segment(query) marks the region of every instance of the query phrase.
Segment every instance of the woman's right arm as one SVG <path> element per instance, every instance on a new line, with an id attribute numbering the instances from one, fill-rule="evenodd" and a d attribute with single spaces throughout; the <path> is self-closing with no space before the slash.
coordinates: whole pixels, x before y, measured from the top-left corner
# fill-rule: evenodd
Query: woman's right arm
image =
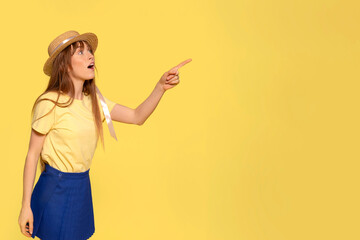
<path id="1" fill-rule="evenodd" d="M 30 139 L 28 152 L 26 157 L 23 175 L 23 191 L 22 206 L 18 221 L 22 233 L 26 236 L 31 237 L 33 229 L 33 217 L 30 205 L 32 192 L 35 178 L 38 161 L 43 145 L 46 135 L 35 131 L 36 130 L 32 129 Z M 27 222 L 29 225 L 27 229 L 27 225 L 26 227 Z"/>

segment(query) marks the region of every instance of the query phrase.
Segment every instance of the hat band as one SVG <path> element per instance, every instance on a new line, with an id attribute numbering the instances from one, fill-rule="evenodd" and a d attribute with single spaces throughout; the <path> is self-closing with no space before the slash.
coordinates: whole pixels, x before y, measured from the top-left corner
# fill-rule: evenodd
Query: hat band
<path id="1" fill-rule="evenodd" d="M 73 36 L 71 37 L 70 37 L 64 40 L 51 52 L 50 56 L 54 53 L 56 49 L 57 49 L 64 44 L 73 38 L 77 36 Z"/>

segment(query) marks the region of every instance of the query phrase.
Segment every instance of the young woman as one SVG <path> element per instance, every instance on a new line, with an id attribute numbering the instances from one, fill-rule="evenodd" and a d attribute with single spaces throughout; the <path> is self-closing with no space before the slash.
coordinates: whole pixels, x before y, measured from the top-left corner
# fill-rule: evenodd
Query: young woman
<path id="1" fill-rule="evenodd" d="M 50 44 L 48 50 L 49 57 L 44 66 L 44 73 L 50 77 L 47 88 L 36 100 L 33 107 L 32 127 L 29 146 L 24 168 L 22 206 L 18 221 L 21 231 L 25 236 L 35 238 L 35 235 L 44 240 L 82 240 L 90 238 L 95 231 L 91 187 L 89 174 L 92 158 L 96 148 L 99 136 L 104 146 L 102 123 L 106 121 L 112 136 L 116 139 L 111 120 L 126 123 L 142 125 L 154 110 L 165 91 L 179 84 L 179 68 L 192 60 L 186 60 L 163 74 L 148 98 L 135 109 L 118 104 L 102 96 L 95 83 L 95 62 L 94 53 L 97 47 L 98 40 L 95 34 L 89 33 L 80 34 L 75 31 L 68 31 L 56 37 Z M 36 174 L 37 162 L 40 157 L 41 174 L 33 190 L 32 190 Z"/>

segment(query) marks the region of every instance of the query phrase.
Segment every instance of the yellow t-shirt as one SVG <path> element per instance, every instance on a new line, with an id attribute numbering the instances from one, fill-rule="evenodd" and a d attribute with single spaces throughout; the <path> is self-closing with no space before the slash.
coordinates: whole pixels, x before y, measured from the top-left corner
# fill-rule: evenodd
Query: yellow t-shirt
<path id="1" fill-rule="evenodd" d="M 32 128 L 38 132 L 43 134 L 47 134 L 45 138 L 43 148 L 39 157 L 51 166 L 63 172 L 83 172 L 89 169 L 91 164 L 94 153 L 97 145 L 96 130 L 95 122 L 92 113 L 92 108 L 90 95 L 86 97 L 84 94 L 83 100 L 74 99 L 73 103 L 67 107 L 62 107 L 56 106 L 51 113 L 36 121 L 36 119 L 48 113 L 54 105 L 50 100 L 44 100 L 37 103 L 34 110 L 34 114 L 32 120 Z M 57 92 L 48 92 L 39 98 L 49 98 L 56 101 L 57 97 Z M 110 113 L 116 103 L 104 97 Z M 97 97 L 101 115 L 102 122 L 105 122 L 105 117 L 100 103 L 100 99 L 97 93 Z M 59 103 L 65 102 L 69 99 L 68 95 L 62 93 L 59 99 Z"/>

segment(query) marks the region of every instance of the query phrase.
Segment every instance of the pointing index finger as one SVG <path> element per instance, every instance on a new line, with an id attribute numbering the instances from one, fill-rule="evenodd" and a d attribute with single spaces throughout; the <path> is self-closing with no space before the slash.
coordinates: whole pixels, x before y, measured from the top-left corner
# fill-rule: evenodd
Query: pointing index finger
<path id="1" fill-rule="evenodd" d="M 187 64 L 187 63 L 192 61 L 191 57 L 190 59 L 188 59 L 184 61 L 178 65 L 177 64 L 177 68 L 179 68 L 186 64 Z"/>
<path id="2" fill-rule="evenodd" d="M 189 62 L 193 61 L 192 60 L 191 58 L 189 59 L 188 59 L 182 62 L 170 70 L 171 73 L 175 73 L 179 68 L 183 66 Z"/>

